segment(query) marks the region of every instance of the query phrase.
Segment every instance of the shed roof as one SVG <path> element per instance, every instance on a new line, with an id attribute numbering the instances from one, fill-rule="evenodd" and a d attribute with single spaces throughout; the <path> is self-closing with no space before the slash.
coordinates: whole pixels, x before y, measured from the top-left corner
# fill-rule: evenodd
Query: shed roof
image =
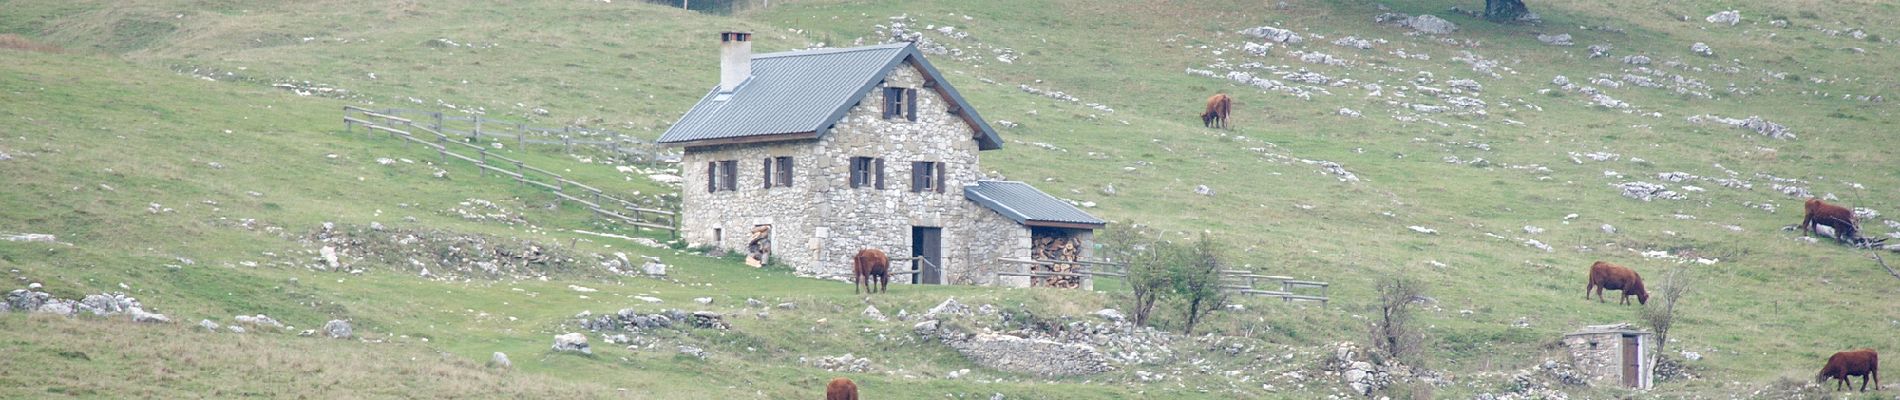
<path id="1" fill-rule="evenodd" d="M 1000 137 L 924 57 L 911 42 L 898 43 L 848 48 L 806 50 L 761 54 L 752 57 L 751 76 L 731 93 L 719 93 L 717 85 L 662 135 L 657 142 L 665 144 L 690 145 L 697 143 L 740 141 L 766 141 L 821 137 L 852 108 L 868 90 L 880 83 L 898 63 L 909 62 L 916 66 L 939 93 L 953 105 L 975 131 L 974 136 L 982 150 L 1000 149 L 1002 145 Z"/>
<path id="2" fill-rule="evenodd" d="M 1022 182 L 1008 181 L 982 180 L 963 188 L 967 198 L 1023 225 L 1091 229 L 1104 227 L 1107 222 L 1091 215 L 1067 203 Z"/>

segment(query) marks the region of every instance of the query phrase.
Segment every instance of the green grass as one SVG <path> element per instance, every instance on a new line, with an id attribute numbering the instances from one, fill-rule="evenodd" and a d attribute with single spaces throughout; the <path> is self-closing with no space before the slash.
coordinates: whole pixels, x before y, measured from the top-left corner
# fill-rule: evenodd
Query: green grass
<path id="1" fill-rule="evenodd" d="M 1182 235 L 1210 230 L 1254 271 L 1333 282 L 1334 304 L 1324 309 L 1260 302 L 1211 322 L 1224 332 L 1295 350 L 1364 339 L 1361 319 L 1376 277 L 1402 270 L 1431 284 L 1431 365 L 1462 377 L 1440 397 L 1498 390 L 1508 373 L 1542 361 L 1560 334 L 1587 324 L 1635 321 L 1637 309 L 1579 300 L 1586 265 L 1601 258 L 1659 277 L 1665 261 L 1645 260 L 1637 252 L 1660 249 L 1722 260 L 1702 267 L 1669 350 L 1700 351 L 1695 381 L 1664 383 L 1657 396 L 1750 395 L 1780 378 L 1809 376 L 1830 352 L 1855 347 L 1896 348 L 1895 281 L 1859 254 L 1833 245 L 1797 242 L 1779 228 L 1799 221 L 1799 199 L 1777 193 L 1757 172 L 1810 181 L 1802 186 L 1893 215 L 1900 182 L 1884 132 L 1895 120 L 1892 108 L 1840 94 L 1895 96 L 1893 45 L 1826 34 L 1813 26 L 1893 37 L 1879 22 L 1900 13 L 1887 3 L 1534 2 L 1545 26 L 1500 26 L 1440 11 L 1474 2 L 1395 2 L 1394 12 L 1441 14 L 1479 47 L 1454 47 L 1371 23 L 1372 2 L 1294 2 L 1284 10 L 1259 2 L 974 1 L 795 1 L 726 18 L 646 5 L 571 1 L 452 6 L 360 2 L 7 2 L 0 28 L 77 52 L 53 55 L 0 49 L 0 119 L 10 126 L 0 145 L 14 160 L 0 161 L 0 231 L 51 233 L 70 245 L 0 243 L 0 264 L 69 297 L 131 285 L 133 295 L 184 322 L 263 312 L 304 328 L 347 317 L 394 351 L 365 354 L 361 344 L 268 337 L 239 340 L 294 348 L 321 363 L 364 357 L 400 369 L 406 354 L 452 353 L 445 371 L 375 373 L 345 387 L 385 387 L 419 374 L 487 375 L 471 364 L 505 350 L 528 381 L 585 383 L 579 394 L 538 382 L 518 385 L 526 396 L 583 396 L 623 387 L 629 397 L 811 397 L 832 374 L 796 364 L 798 358 L 852 353 L 875 358 L 880 373 L 850 375 L 878 397 L 1029 398 L 1323 396 L 1336 384 L 1268 395 L 1254 382 L 1314 363 L 1209 358 L 1217 370 L 1241 370 L 1250 382 L 1189 373 L 1176 383 L 1133 383 L 1132 372 L 1179 366 L 1136 366 L 1093 379 L 1042 380 L 976 369 L 941 346 L 875 341 L 879 335 L 904 336 L 909 324 L 860 322 L 863 301 L 834 284 L 565 232 L 571 229 L 622 232 L 544 194 L 451 162 L 447 181 L 430 178 L 432 155 L 386 138 L 340 132 L 340 106 L 470 109 L 542 125 L 573 123 L 656 137 L 716 79 L 712 32 L 753 29 L 762 53 L 824 40 L 843 46 L 904 14 L 920 25 L 952 25 L 976 39 L 945 43 L 982 50 L 971 61 L 931 58 L 987 118 L 1023 124 L 1003 131 L 1007 149 L 984 154 L 985 167 L 1065 198 L 1098 202 L 1097 216 L 1154 225 Z M 624 251 L 667 258 L 679 283 L 578 273 L 541 281 L 424 282 L 390 265 L 360 276 L 308 271 L 311 247 L 297 240 L 325 221 L 524 237 L 590 252 Z M 1362 98 L 1356 84 L 1305 100 L 1181 73 L 1218 59 L 1285 65 L 1381 85 L 1390 93 L 1427 70 L 1440 88 L 1450 78 L 1483 83 L 1487 116 L 1425 115 L 1451 126 L 1393 120 L 1399 107 Z M 545 355 L 548 340 L 574 312 L 646 306 L 627 297 L 645 293 L 685 309 L 693 297 L 716 296 L 715 310 L 740 312 L 732 333 L 675 335 L 653 352 L 605 347 L 596 358 Z M 1712 99 L 1626 86 L 1604 92 L 1662 118 L 1588 107 L 1584 94 L 1540 95 L 1556 74 L 1581 83 L 1602 72 L 1622 76 L 1628 54 L 1647 54 L 1657 68 L 1707 83 Z M 1105 296 L 1035 290 L 906 287 L 872 300 L 887 313 L 924 310 L 947 296 L 1077 316 L 1107 303 Z M 662 186 L 545 148 L 509 146 L 506 153 L 630 197 L 663 192 Z M 1718 162 L 1755 186 L 1731 190 L 1703 180 L 1690 200 L 1642 202 L 1620 197 L 1608 184 L 1678 171 L 1719 178 Z M 42 349 L 108 323 L 46 321 L 10 314 L 0 338 Z M 1260 59 L 1218 46 L 1243 40 L 1235 31 L 1260 24 L 1325 35 Z M 68 385 L 0 366 L 11 388 L 99 397 L 142 396 L 137 388 Z M 491 199 L 523 214 L 533 227 L 463 221 L 441 212 L 468 198 Z M 1800 139 L 1780 142 L 1735 129 L 1684 121 L 1704 113 L 1738 118 L 1756 114 L 1794 128 Z M 1232 133 L 1192 127 L 1200 99 L 1218 90 L 1239 98 Z M 341 98 L 301 97 L 266 85 L 289 80 L 343 88 Z M 762 321 L 739 309 L 747 297 L 805 306 Z M 182 326 L 135 329 L 171 346 L 208 341 Z M 1515 71 L 1491 79 L 1452 59 L 1474 51 Z M 186 377 L 182 380 L 239 393 L 296 386 Z M 1113 114 L 1022 92 L 1021 83 L 1113 107 Z M 1365 181 L 1345 184 L 1296 159 L 1337 161 Z M 1316 51 L 1355 60 L 1349 68 L 1300 63 L 1291 50 Z M 1740 6 L 1746 20 L 1737 27 L 1707 25 L 1700 17 Z M 708 362 L 679 358 L 668 345 L 697 344 L 716 354 Z M 1389 40 L 1367 51 L 1329 45 L 1346 35 Z M 1576 47 L 1550 47 L 1534 40 L 1535 32 L 1575 34 Z M 1568 152 L 1619 152 L 1619 161 L 1571 163 Z M 285 229 L 283 235 L 232 227 L 245 217 Z M 1612 58 L 1590 59 L 1583 45 L 1612 43 Z M 1444 156 L 1487 159 L 1488 168 L 1444 163 Z M 977 380 L 934 378 L 963 367 L 979 371 Z M 1720 57 L 1692 56 L 1692 42 L 1707 42 Z M 1013 64 L 996 62 L 988 47 L 1020 54 Z M 34 351 L 31 359 L 65 363 L 57 351 Z M 1400 47 L 1431 60 L 1398 59 L 1387 53 Z M 1773 214 L 1742 205 L 1765 200 L 1780 206 Z M 1769 15 L 1787 16 L 1794 28 L 1768 27 Z M 1547 242 L 1553 253 L 1525 246 L 1519 237 Z M 376 165 L 381 157 L 413 159 L 417 164 Z M 246 365 L 242 360 L 206 356 L 207 364 Z M 1366 113 L 1360 120 L 1335 115 L 1342 106 Z M 601 289 L 582 300 L 569 284 Z M 1211 198 L 1192 193 L 1200 183 L 1217 190 Z M 1411 224 L 1440 230 L 1431 236 L 1410 232 Z M 176 211 L 152 215 L 150 202 Z"/>

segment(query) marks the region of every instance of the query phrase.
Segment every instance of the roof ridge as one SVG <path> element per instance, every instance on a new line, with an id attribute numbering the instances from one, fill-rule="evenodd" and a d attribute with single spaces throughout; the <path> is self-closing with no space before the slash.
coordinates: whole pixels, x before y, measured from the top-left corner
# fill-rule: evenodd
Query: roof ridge
<path id="1" fill-rule="evenodd" d="M 829 55 L 855 52 L 897 49 L 910 46 L 912 42 L 900 42 L 886 44 L 863 46 L 844 48 L 817 48 L 776 52 L 754 55 L 752 59 L 797 57 L 802 56 Z"/>

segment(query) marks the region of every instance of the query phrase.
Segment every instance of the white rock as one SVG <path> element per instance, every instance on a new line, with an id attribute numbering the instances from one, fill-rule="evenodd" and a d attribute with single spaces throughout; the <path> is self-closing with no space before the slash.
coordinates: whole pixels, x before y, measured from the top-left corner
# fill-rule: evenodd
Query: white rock
<path id="1" fill-rule="evenodd" d="M 490 362 L 490 366 L 502 368 L 512 368 L 512 363 L 504 352 L 493 352 Z"/>
<path id="2" fill-rule="evenodd" d="M 1729 11 L 1724 11 L 1713 14 L 1705 18 L 1708 23 L 1722 24 L 1733 26 L 1737 24 L 1743 19 L 1738 10 L 1731 10 Z"/>
<path id="3" fill-rule="evenodd" d="M 566 352 L 577 352 L 592 355 L 587 336 L 580 333 L 566 333 L 568 334 L 555 335 L 552 350 Z"/>

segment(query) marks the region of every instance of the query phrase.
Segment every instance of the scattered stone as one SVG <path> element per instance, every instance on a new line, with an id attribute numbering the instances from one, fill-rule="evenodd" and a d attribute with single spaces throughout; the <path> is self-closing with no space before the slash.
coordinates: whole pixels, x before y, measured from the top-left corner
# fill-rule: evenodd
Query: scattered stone
<path id="1" fill-rule="evenodd" d="M 713 297 L 701 297 L 693 299 L 695 302 L 704 305 L 710 305 L 713 301 Z"/>
<path id="2" fill-rule="evenodd" d="M 829 371 L 836 372 L 848 372 L 859 373 L 870 372 L 872 367 L 872 361 L 867 358 L 860 358 L 848 353 L 844 355 L 832 357 L 821 357 L 816 361 L 811 363 L 812 366 Z"/>
<path id="3" fill-rule="evenodd" d="M 1733 26 L 1737 24 L 1743 19 L 1738 10 L 1731 10 L 1729 11 L 1722 11 L 1711 15 L 1705 18 L 1708 23 L 1722 24 Z"/>
<path id="4" fill-rule="evenodd" d="M 972 362 L 993 369 L 1048 377 L 1090 375 L 1109 371 L 1113 369 L 1106 358 L 1092 346 L 1066 343 L 1041 339 L 1031 339 L 999 334 L 980 334 L 970 338 L 946 339 L 946 343 Z"/>
<path id="5" fill-rule="evenodd" d="M 207 319 L 202 319 L 198 325 L 208 331 L 214 333 L 219 331 L 222 327 L 221 325 Z"/>
<path id="6" fill-rule="evenodd" d="M 759 308 L 764 306 L 764 303 L 761 301 L 756 299 L 748 298 L 746 301 L 746 306 L 749 308 Z"/>
<path id="7" fill-rule="evenodd" d="M 1538 40 L 1548 45 L 1561 46 L 1571 46 L 1575 44 L 1572 41 L 1572 35 L 1565 33 L 1555 35 L 1541 34 L 1536 35 Z"/>
<path id="8" fill-rule="evenodd" d="M 658 261 L 660 259 L 648 257 L 642 267 L 643 273 L 650 276 L 665 276 L 666 274 L 667 265 Z"/>
<path id="9" fill-rule="evenodd" d="M 1420 226 L 1415 225 L 1407 227 L 1412 231 L 1424 234 L 1430 234 L 1434 235 L 1438 233 L 1437 230 Z"/>
<path id="10" fill-rule="evenodd" d="M 888 321 L 888 318 L 878 309 L 874 305 L 870 305 L 861 313 L 865 318 L 881 322 Z"/>
<path id="11" fill-rule="evenodd" d="M 1435 16 L 1427 14 L 1414 17 L 1399 13 L 1387 13 L 1374 16 L 1374 21 L 1380 24 L 1405 27 L 1421 33 L 1439 35 L 1449 34 L 1457 30 L 1456 25 L 1451 22 Z"/>
<path id="12" fill-rule="evenodd" d="M 1765 120 L 1758 116 L 1751 116 L 1745 119 L 1726 118 L 1710 114 L 1706 114 L 1698 116 L 1690 116 L 1687 120 L 1692 123 L 1699 123 L 1710 122 L 1724 124 L 1739 128 L 1746 129 L 1772 138 L 1788 140 L 1796 139 L 1796 135 L 1787 126 Z"/>
<path id="13" fill-rule="evenodd" d="M 1523 228 L 1524 232 L 1528 234 L 1537 234 L 1544 233 L 1545 229 L 1530 225 L 1524 225 Z"/>
<path id="14" fill-rule="evenodd" d="M 512 367 L 512 364 L 507 355 L 502 352 L 493 352 L 491 359 L 488 364 L 491 367 L 507 369 Z"/>
<path id="15" fill-rule="evenodd" d="M 709 353 L 702 349 L 697 347 L 686 345 L 679 345 L 677 350 L 682 354 L 700 359 L 706 359 L 710 357 Z"/>
<path id="16" fill-rule="evenodd" d="M 26 233 L 12 234 L 8 234 L 0 235 L 0 240 L 12 242 L 37 242 L 52 243 L 56 242 L 56 236 L 49 234 Z"/>
<path id="17" fill-rule="evenodd" d="M 586 335 L 579 333 L 566 333 L 568 334 L 556 335 L 552 346 L 552 351 L 563 352 L 576 352 L 591 355 L 591 349 Z"/>
<path id="18" fill-rule="evenodd" d="M 1346 117 L 1357 118 L 1362 116 L 1361 112 L 1348 108 L 1341 107 L 1337 112 L 1338 115 Z"/>
<path id="19" fill-rule="evenodd" d="M 254 316 L 249 316 L 243 315 L 237 316 L 233 319 L 239 323 L 247 324 L 257 328 L 263 328 L 284 329 L 285 327 L 282 323 L 264 314 L 259 314 Z"/>
<path id="20" fill-rule="evenodd" d="M 793 310 L 797 309 L 796 303 L 790 302 L 784 302 L 786 303 L 781 303 L 775 306 L 776 308 L 786 310 Z"/>
<path id="21" fill-rule="evenodd" d="M 1629 55 L 1622 59 L 1624 63 L 1634 65 L 1647 65 L 1651 63 L 1651 58 L 1643 55 Z"/>
<path id="22" fill-rule="evenodd" d="M 1125 321 L 1127 316 L 1118 310 L 1110 308 L 1106 308 L 1092 313 L 1092 315 L 1103 318 L 1110 321 L 1117 322 Z"/>
<path id="23" fill-rule="evenodd" d="M 1607 234 L 1614 234 L 1618 231 L 1613 225 L 1609 224 L 1602 224 L 1600 227 L 1601 231 Z"/>
<path id="24" fill-rule="evenodd" d="M 695 328 L 708 329 L 716 329 L 723 330 L 730 329 L 730 325 L 724 320 L 722 314 L 709 311 L 697 311 L 691 314 L 690 322 Z"/>
<path id="25" fill-rule="evenodd" d="M 1263 39 L 1272 42 L 1278 43 L 1297 44 L 1302 43 L 1304 38 L 1300 35 L 1290 30 L 1283 29 L 1267 26 L 1260 26 L 1239 31 L 1238 33 Z"/>
<path id="26" fill-rule="evenodd" d="M 236 325 L 230 325 L 225 327 L 233 333 L 241 334 L 246 333 L 246 330 L 240 326 Z"/>
<path id="27" fill-rule="evenodd" d="M 1715 56 L 1713 50 L 1706 43 L 1700 42 L 1696 42 L 1690 48 L 1693 53 L 1707 57 Z"/>
<path id="28" fill-rule="evenodd" d="M 1590 58 L 1595 58 L 1608 57 L 1612 46 L 1608 44 L 1597 44 L 1586 47 L 1590 54 Z"/>
<path id="29" fill-rule="evenodd" d="M 132 322 L 145 323 L 172 323 L 173 321 L 168 317 L 162 314 L 145 312 L 143 309 L 134 309 L 130 311 Z"/>
<path id="30" fill-rule="evenodd" d="M 1656 199 L 1677 200 L 1682 200 L 1687 196 L 1668 190 L 1667 186 L 1647 182 L 1637 181 L 1635 182 L 1629 182 L 1613 184 L 1611 185 L 1618 188 L 1622 191 L 1623 196 L 1644 201 L 1651 201 Z"/>
<path id="31" fill-rule="evenodd" d="M 1197 185 L 1194 191 L 1197 194 L 1205 196 L 1213 196 L 1214 192 L 1211 188 L 1206 185 Z"/>
<path id="32" fill-rule="evenodd" d="M 926 311 L 925 318 L 937 318 L 940 316 L 946 316 L 967 315 L 971 313 L 968 307 L 958 302 L 953 298 L 949 298 L 938 305 Z"/>
<path id="33" fill-rule="evenodd" d="M 350 339 L 353 335 L 353 329 L 350 323 L 343 320 L 337 319 L 326 322 L 321 329 L 323 334 L 327 337 L 334 339 Z"/>
<path id="34" fill-rule="evenodd" d="M 940 322 L 937 320 L 927 320 L 913 325 L 913 332 L 921 336 L 930 336 L 935 334 L 938 330 L 940 326 Z"/>

